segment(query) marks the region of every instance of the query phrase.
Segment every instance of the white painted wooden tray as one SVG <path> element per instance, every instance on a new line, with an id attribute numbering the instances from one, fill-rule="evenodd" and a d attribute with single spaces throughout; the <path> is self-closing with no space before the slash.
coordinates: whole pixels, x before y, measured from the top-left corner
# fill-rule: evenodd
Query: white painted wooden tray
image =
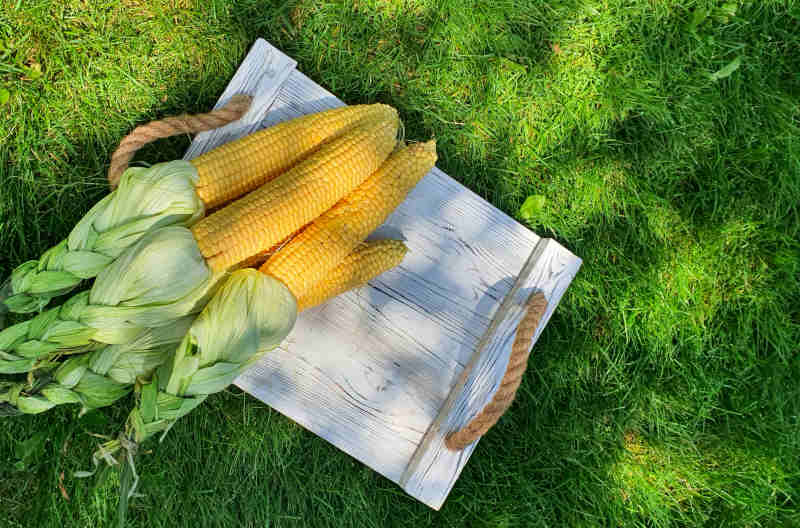
<path id="1" fill-rule="evenodd" d="M 393 481 L 411 495 L 435 509 L 440 508 L 478 442 L 459 452 L 444 447 L 444 436 L 466 424 L 491 399 L 506 368 L 510 346 L 531 292 L 543 291 L 549 306 L 535 334 L 536 340 L 580 266 L 581 260 L 551 239 L 542 239 L 435 167 L 379 230 L 382 236 L 403 237 L 411 251 L 401 265 L 364 287 L 303 313 L 283 346 L 241 376 L 236 385 Z M 217 130 L 198 134 L 186 154 L 186 160 L 244 134 L 301 115 L 345 104 L 297 70 L 295 61 L 259 38 L 217 103 L 218 108 L 239 92 L 255 97 L 249 112 L 238 121 Z"/>

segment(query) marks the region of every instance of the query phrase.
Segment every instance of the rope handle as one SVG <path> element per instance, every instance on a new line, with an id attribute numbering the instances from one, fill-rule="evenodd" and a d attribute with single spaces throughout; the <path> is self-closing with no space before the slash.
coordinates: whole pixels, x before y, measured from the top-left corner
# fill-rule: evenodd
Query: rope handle
<path id="1" fill-rule="evenodd" d="M 480 413 L 465 426 L 459 430 L 451 433 L 445 438 L 445 444 L 448 449 L 455 451 L 461 450 L 477 440 L 487 432 L 499 419 L 511 405 L 515 397 L 527 365 L 531 350 L 531 342 L 547 307 L 547 301 L 543 293 L 538 292 L 529 299 L 526 306 L 526 312 L 519 324 L 511 350 L 508 366 L 498 389 L 491 401 L 482 409 Z"/>
<path id="2" fill-rule="evenodd" d="M 185 114 L 154 121 L 137 127 L 129 134 L 123 138 L 118 147 L 112 156 L 108 174 L 109 183 L 112 189 L 116 188 L 122 174 L 127 168 L 134 155 L 141 147 L 158 139 L 169 137 L 184 133 L 195 133 L 215 129 L 237 120 L 248 111 L 253 97 L 237 93 L 223 107 L 204 114 L 189 115 Z"/>

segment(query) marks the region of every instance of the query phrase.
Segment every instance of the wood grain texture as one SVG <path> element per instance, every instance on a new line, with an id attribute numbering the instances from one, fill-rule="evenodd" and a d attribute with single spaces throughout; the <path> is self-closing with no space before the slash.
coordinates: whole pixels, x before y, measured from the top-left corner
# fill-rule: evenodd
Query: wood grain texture
<path id="1" fill-rule="evenodd" d="M 257 39 L 213 109 L 222 108 L 235 94 L 244 94 L 252 96 L 253 100 L 249 109 L 239 120 L 217 129 L 197 134 L 184 156 L 183 160 L 190 160 L 220 145 L 248 134 L 262 128 L 261 123 L 268 111 L 281 87 L 297 65 L 296 61 L 286 55 L 263 39 Z"/>
<path id="2" fill-rule="evenodd" d="M 533 254 L 535 265 L 518 290 L 509 297 L 509 308 L 500 315 L 499 324 L 486 348 L 480 351 L 471 370 L 464 373 L 466 379 L 463 388 L 456 385 L 451 406 L 444 405 L 429 431 L 425 440 L 399 483 L 407 492 L 435 509 L 440 507 L 476 446 L 477 442 L 458 452 L 448 450 L 444 443 L 447 434 L 460 428 L 474 418 L 491 399 L 499 386 L 508 363 L 509 355 L 516 329 L 524 314 L 528 298 L 538 291 L 543 291 L 548 301 L 548 306 L 534 337 L 533 344 L 537 341 L 553 312 L 558 301 L 577 272 L 580 264 L 573 255 L 552 240 L 547 239 L 542 241 Z"/>
<path id="3" fill-rule="evenodd" d="M 443 436 L 469 421 L 491 397 L 503 374 L 514 333 L 527 297 L 534 291 L 543 290 L 550 304 L 537 333 L 537 338 L 581 263 L 579 259 L 555 242 L 543 240 L 435 167 L 418 185 L 373 237 L 403 237 L 410 250 L 402 264 L 365 286 L 303 313 L 284 344 L 237 379 L 236 385 L 400 485 L 409 493 L 430 506 L 439 509 L 475 446 L 456 454 L 445 450 Z M 269 126 L 300 115 L 338 106 L 344 103 L 296 70 L 288 74 L 260 125 Z M 522 281 L 492 334 L 485 336 L 501 302 L 509 294 L 525 262 L 540 242 L 536 263 L 527 279 Z M 484 336 L 488 345 L 476 357 L 461 389 L 450 395 Z M 241 93 L 235 77 L 226 93 Z M 203 138 L 197 137 L 195 149 L 204 150 Z"/>

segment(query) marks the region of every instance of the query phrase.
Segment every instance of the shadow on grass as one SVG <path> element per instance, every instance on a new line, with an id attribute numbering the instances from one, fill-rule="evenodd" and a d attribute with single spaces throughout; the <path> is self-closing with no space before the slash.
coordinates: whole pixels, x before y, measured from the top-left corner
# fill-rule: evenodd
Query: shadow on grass
<path id="1" fill-rule="evenodd" d="M 226 506 L 207 515 L 232 522 L 268 512 L 291 524 L 314 512 L 322 524 L 385 525 L 407 523 L 479 525 L 637 522 L 666 525 L 678 519 L 689 524 L 741 519 L 781 521 L 797 506 L 797 355 L 788 345 L 797 344 L 798 309 L 791 305 L 797 245 L 787 240 L 796 221 L 796 143 L 778 137 L 775 144 L 749 144 L 746 136 L 764 137 L 781 112 L 745 127 L 753 112 L 725 121 L 754 100 L 799 93 L 796 78 L 781 70 L 779 86 L 770 85 L 772 63 L 718 89 L 696 88 L 704 68 L 713 71 L 730 58 L 724 54 L 671 84 L 652 71 L 636 71 L 632 81 L 655 81 L 642 87 L 612 79 L 612 69 L 597 73 L 608 83 L 597 98 L 613 110 L 608 127 L 582 128 L 565 120 L 563 134 L 543 152 L 530 147 L 530 159 L 518 159 L 519 111 L 503 106 L 501 77 L 517 75 L 496 65 L 517 46 L 521 63 L 547 78 L 581 65 L 548 66 L 549 49 L 585 18 L 577 5 L 548 24 L 519 18 L 501 32 L 474 31 L 467 14 L 428 9 L 385 16 L 295 1 L 275 9 L 251 2 L 233 3 L 228 25 L 246 47 L 257 37 L 266 37 L 300 61 L 300 69 L 350 103 L 379 100 L 397 106 L 409 125 L 407 137 L 423 139 L 438 134 L 442 168 L 506 211 L 514 211 L 527 194 L 553 195 L 554 208 L 533 219 L 537 232 L 553 235 L 585 260 L 584 266 L 538 344 L 517 403 L 494 431 L 482 441 L 441 513 L 435 514 L 403 495 L 395 486 L 235 391 L 196 411 L 146 465 L 154 480 L 139 515 L 143 523 L 155 511 L 187 511 L 195 507 L 180 497 L 189 488 L 200 505 L 204 494 L 226 494 L 232 481 L 241 495 L 214 503 Z M 72 174 L 68 188 L 26 186 L 16 210 L 3 217 L 18 234 L 2 237 L 0 272 L 60 240 L 88 205 L 104 194 L 105 155 L 116 143 L 87 133 L 71 143 L 71 154 L 58 168 Z M 93 444 L 65 411 L 33 418 L 11 419 L 6 447 L 41 430 L 56 431 L 43 448 L 48 461 L 23 470 L 1 469 L 3 499 L 16 522 L 47 522 L 55 518 L 97 518 L 92 505 L 103 502 L 77 483 L 68 486 L 73 501 L 34 507 L 27 497 L 58 496 L 59 473 L 84 468 Z M 232 71 L 201 73 L 189 65 L 171 87 L 169 101 L 136 118 L 139 123 L 166 115 L 210 109 Z M 669 73 L 684 69 L 689 37 L 654 32 L 649 49 L 634 49 Z M 179 157 L 189 140 L 177 138 L 146 147 L 137 158 L 154 161 Z M 580 189 L 618 190 L 598 206 Z M 615 181 L 593 172 L 588 160 L 613 169 Z M 213 446 L 196 441 L 199 430 L 222 436 Z M 786 33 L 796 26 L 788 17 L 769 23 Z M 462 117 L 468 107 L 485 111 L 470 124 Z M 661 20 L 663 28 L 682 27 L 682 19 Z M 612 65 L 621 69 L 629 57 L 620 51 Z M 61 458 L 65 436 L 75 454 Z M 65 213 L 59 221 L 39 219 L 52 212 Z M 628 30 L 634 36 L 646 20 L 637 20 Z M 0 460 L 18 460 L 17 453 L 1 452 Z M 450 84 L 442 72 L 450 69 L 458 73 Z M 459 72 L 467 60 L 474 76 Z M 761 23 L 765 14 L 754 13 L 751 24 Z M 761 59 L 746 61 L 742 73 Z"/>

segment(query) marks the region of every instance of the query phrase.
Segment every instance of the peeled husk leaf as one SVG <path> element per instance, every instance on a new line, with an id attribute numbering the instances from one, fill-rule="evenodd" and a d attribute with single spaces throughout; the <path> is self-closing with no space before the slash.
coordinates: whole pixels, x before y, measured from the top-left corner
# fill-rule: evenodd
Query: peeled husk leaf
<path id="1" fill-rule="evenodd" d="M 186 334 L 195 316 L 186 316 L 169 325 L 146 330 L 132 342 L 120 345 L 109 345 L 86 354 L 73 356 L 64 361 L 53 373 L 46 373 L 47 379 L 37 385 L 22 382 L 0 386 L 0 403 L 5 402 L 5 408 L 14 408 L 20 413 L 39 413 L 60 404 L 81 403 L 84 411 L 109 405 L 128 394 L 137 380 L 148 380 L 154 371 L 172 356 L 176 346 Z"/>
<path id="2" fill-rule="evenodd" d="M 198 179 L 197 171 L 191 163 L 182 159 L 154 165 L 148 168 L 134 167 L 127 169 L 122 175 L 118 188 L 98 203 L 74 227 L 67 240 L 70 250 L 77 250 L 89 247 L 104 254 L 116 256 L 145 233 L 156 228 L 169 225 L 192 225 L 204 215 L 205 209 L 194 188 Z"/>
<path id="3" fill-rule="evenodd" d="M 294 296 L 282 282 L 251 269 L 234 271 L 198 316 L 174 353 L 171 361 L 159 368 L 152 381 L 142 386 L 137 407 L 130 413 L 126 426 L 126 438 L 138 443 L 159 432 L 166 431 L 179 419 L 199 405 L 210 394 L 224 390 L 249 366 L 260 357 L 280 344 L 294 326 L 297 314 L 297 304 Z M 104 444 L 94 457 L 95 465 L 123 448 L 124 443 L 117 439 Z"/>
<path id="4" fill-rule="evenodd" d="M 170 225 L 190 226 L 204 215 L 205 207 L 196 192 L 197 172 L 192 163 L 178 160 L 155 165 L 149 168 L 131 168 L 125 171 L 117 189 L 99 201 L 76 225 L 65 240 L 43 253 L 40 259 L 23 263 L 12 272 L 8 287 L 2 289 L 0 300 L 4 308 L 14 312 L 27 313 L 43 308 L 52 297 L 69 292 L 82 280 L 95 277 L 105 269 L 126 249 L 151 230 Z"/>
<path id="5" fill-rule="evenodd" d="M 190 395 L 206 395 L 221 391 L 226 387 L 261 354 L 276 347 L 288 334 L 295 322 L 297 313 L 296 299 L 282 282 L 251 269 L 235 271 L 193 323 L 187 335 L 176 352 L 170 377 L 166 381 L 166 392 L 179 396 Z"/>
<path id="6" fill-rule="evenodd" d="M 93 348 L 99 344 L 121 345 L 135 341 L 146 329 L 172 325 L 180 318 L 197 313 L 205 306 L 226 273 L 212 273 L 201 254 L 190 230 L 179 226 L 169 226 L 149 232 L 124 252 L 98 276 L 92 289 L 75 295 L 59 307 L 43 312 L 29 321 L 10 327 L 0 333 L 0 373 L 16 373 L 28 371 L 39 361 L 44 361 L 58 353 L 68 352 L 74 353 Z"/>

